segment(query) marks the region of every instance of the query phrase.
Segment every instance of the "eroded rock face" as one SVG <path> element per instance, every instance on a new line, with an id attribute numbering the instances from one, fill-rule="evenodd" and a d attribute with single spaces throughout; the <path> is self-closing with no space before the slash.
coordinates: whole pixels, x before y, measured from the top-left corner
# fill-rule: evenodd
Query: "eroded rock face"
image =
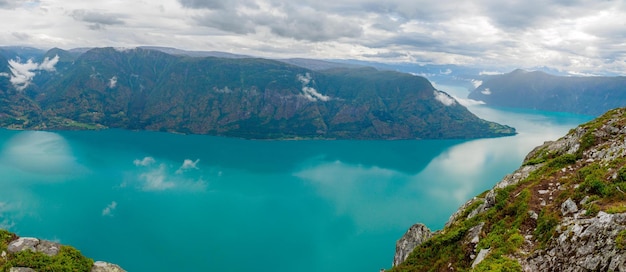
<path id="1" fill-rule="evenodd" d="M 393 266 L 395 266 L 403 262 L 413 250 L 416 247 L 423 243 L 431 237 L 433 233 L 423 224 L 419 223 L 410 227 L 408 231 L 397 241 L 396 246 L 396 252 L 394 257 Z"/>
<path id="2" fill-rule="evenodd" d="M 545 250 L 538 251 L 531 256 L 520 261 L 525 271 L 546 271 L 551 270 L 555 267 L 560 267 L 560 271 L 568 272 L 581 271 L 626 271 L 626 256 L 623 248 L 619 249 L 616 245 L 616 238 L 619 232 L 626 229 L 626 214 L 608 214 L 600 211 L 596 217 L 579 219 L 572 217 L 565 217 L 557 228 L 558 238 L 550 241 Z"/>

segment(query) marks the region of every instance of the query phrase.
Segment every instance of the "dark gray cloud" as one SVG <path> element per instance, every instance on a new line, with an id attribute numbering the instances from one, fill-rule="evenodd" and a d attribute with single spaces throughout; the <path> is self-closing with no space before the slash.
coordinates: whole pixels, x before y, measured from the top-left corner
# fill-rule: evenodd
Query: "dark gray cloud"
<path id="1" fill-rule="evenodd" d="M 76 20 L 84 22 L 89 23 L 89 28 L 93 30 L 97 30 L 102 29 L 106 26 L 115 25 L 124 25 L 125 23 L 122 19 L 126 17 L 125 15 L 112 13 L 93 11 L 89 11 L 81 9 L 71 11 L 71 16 Z"/>
<path id="2" fill-rule="evenodd" d="M 223 31 L 244 34 L 255 33 L 266 29 L 279 36 L 298 40 L 315 41 L 326 41 L 335 39 L 359 37 L 362 33 L 362 27 L 355 21 L 337 14 L 318 11 L 309 6 L 301 5 L 293 5 L 289 3 L 271 3 L 273 12 L 267 12 L 258 5 L 244 1 L 238 5 L 216 1 L 194 1 L 180 0 L 184 6 L 200 9 L 210 9 L 195 17 L 197 23 L 203 26 L 215 28 Z"/>
<path id="3" fill-rule="evenodd" d="M 234 1 L 222 0 L 181 0 L 179 1 L 184 7 L 193 8 L 204 8 L 216 10 L 220 10 L 226 8 L 229 2 L 233 2 Z"/>
<path id="4" fill-rule="evenodd" d="M 609 8 L 616 1 L 606 0 L 595 1 L 577 0 L 557 0 L 553 1 L 537 0 L 514 1 L 485 0 L 481 6 L 483 14 L 491 19 L 494 24 L 505 29 L 516 29 L 535 28 L 544 26 L 558 19 L 566 18 L 573 19 L 587 16 L 593 12 Z"/>
<path id="5" fill-rule="evenodd" d="M 0 0 L 0 16 L 7 31 L 0 33 L 0 41 L 9 44 L 32 44 L 36 46 L 61 46 L 66 48 L 92 46 L 131 46 L 141 44 L 169 46 L 192 50 L 213 50 L 268 57 L 356 58 L 365 60 L 416 61 L 468 65 L 505 65 L 521 67 L 547 66 L 566 71 L 578 71 L 582 73 L 601 71 L 626 74 L 626 8 L 626 0 L 514 0 L 510 1 L 494 0 L 453 1 L 431 0 L 197 0 L 126 0 L 122 6 L 112 1 L 47 0 L 40 3 L 36 0 Z M 116 31 L 91 31 L 114 27 Z"/>

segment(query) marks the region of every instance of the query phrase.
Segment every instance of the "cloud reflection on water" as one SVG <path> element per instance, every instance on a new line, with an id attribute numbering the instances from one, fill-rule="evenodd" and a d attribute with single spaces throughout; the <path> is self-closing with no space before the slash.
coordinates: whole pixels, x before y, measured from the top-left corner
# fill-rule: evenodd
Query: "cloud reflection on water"
<path id="1" fill-rule="evenodd" d="M 68 143 L 63 137 L 56 133 L 40 131 L 25 131 L 13 136 L 4 146 L 0 155 L 0 161 L 2 164 L 9 165 L 24 172 L 45 175 L 74 175 L 85 170 L 76 160 Z"/>
<path id="2" fill-rule="evenodd" d="M 490 188 L 503 177 L 519 167 L 527 153 L 545 141 L 557 139 L 579 124 L 591 119 L 591 117 L 554 113 L 507 110 L 499 110 L 476 104 L 470 109 L 482 118 L 511 125 L 518 129 L 519 135 L 508 137 L 475 140 L 451 144 L 447 149 L 434 158 L 417 174 L 406 173 L 389 167 L 385 168 L 377 165 L 366 166 L 338 161 L 330 162 L 322 160 L 308 163 L 293 175 L 311 183 L 322 197 L 332 202 L 339 214 L 349 215 L 360 228 L 374 230 L 391 226 L 402 226 L 407 227 L 416 222 L 422 222 L 435 229 L 441 228 L 448 216 L 460 205 L 481 192 Z"/>

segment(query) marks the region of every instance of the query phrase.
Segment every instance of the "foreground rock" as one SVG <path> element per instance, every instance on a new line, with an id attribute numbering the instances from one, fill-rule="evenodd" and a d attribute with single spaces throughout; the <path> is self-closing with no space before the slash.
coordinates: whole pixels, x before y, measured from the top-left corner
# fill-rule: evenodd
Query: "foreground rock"
<path id="1" fill-rule="evenodd" d="M 407 247 L 397 247 L 393 271 L 500 271 L 505 268 L 510 271 L 626 271 L 626 109 L 620 108 L 609 112 L 597 119 L 572 130 L 565 137 L 553 142 L 547 142 L 531 151 L 519 169 L 507 176 L 492 189 L 470 200 L 451 216 L 443 230 L 437 232 L 425 241 L 418 242 L 411 255 L 403 263 L 397 264 L 397 255 L 406 256 Z"/>
<path id="2" fill-rule="evenodd" d="M 8 232 L 1 230 L 2 234 L 0 237 L 15 237 L 15 239 L 9 238 L 8 245 L 6 251 L 2 250 L 0 262 L 0 268 L 4 266 L 6 262 L 10 261 L 17 253 L 24 251 L 29 251 L 37 253 L 42 253 L 50 257 L 58 256 L 63 246 L 59 243 L 28 237 L 17 238 L 14 234 L 6 235 Z M 95 261 L 90 271 L 95 272 L 126 272 L 120 266 L 102 261 Z M 38 271 L 29 267 L 10 267 L 8 271 L 15 272 L 27 272 Z M 4 241 L 0 241 L 0 246 Z"/>

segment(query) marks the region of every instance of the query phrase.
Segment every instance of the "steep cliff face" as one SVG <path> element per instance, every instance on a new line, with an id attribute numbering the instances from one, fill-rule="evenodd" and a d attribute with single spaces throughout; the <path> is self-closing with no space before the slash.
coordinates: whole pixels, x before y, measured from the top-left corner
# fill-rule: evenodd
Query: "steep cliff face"
<path id="1" fill-rule="evenodd" d="M 392 271 L 498 271 L 506 267 L 510 271 L 626 271 L 626 109 L 620 108 L 608 112 L 597 119 L 573 129 L 565 137 L 553 142 L 547 142 L 530 152 L 519 169 L 507 176 L 493 188 L 470 200 L 451 216 L 444 229 L 433 234 L 431 238 L 421 243 L 416 240 L 403 243 L 406 247 L 399 249 L 400 253 L 412 250 L 411 254 L 400 264 L 393 266 Z M 417 243 L 413 249 L 407 248 Z"/>

